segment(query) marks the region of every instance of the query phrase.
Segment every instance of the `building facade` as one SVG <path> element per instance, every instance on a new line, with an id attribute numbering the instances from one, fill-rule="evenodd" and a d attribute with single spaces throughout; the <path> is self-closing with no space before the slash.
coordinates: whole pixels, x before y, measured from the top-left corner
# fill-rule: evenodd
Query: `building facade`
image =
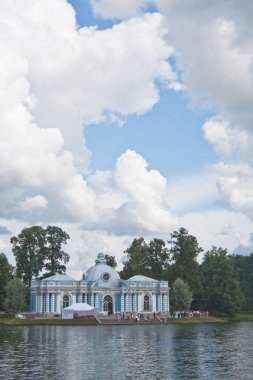
<path id="1" fill-rule="evenodd" d="M 84 279 L 78 281 L 64 274 L 57 274 L 51 277 L 41 280 L 33 280 L 30 289 L 30 306 L 31 312 L 42 313 L 61 313 L 62 309 L 74 303 L 85 302 L 92 306 L 96 307 L 100 312 L 106 314 L 144 312 L 169 312 L 169 286 L 167 281 L 159 281 L 140 275 L 136 275 L 126 280 L 122 280 L 116 270 L 106 264 L 106 259 L 104 253 L 99 253 L 94 265 L 85 273 Z"/>

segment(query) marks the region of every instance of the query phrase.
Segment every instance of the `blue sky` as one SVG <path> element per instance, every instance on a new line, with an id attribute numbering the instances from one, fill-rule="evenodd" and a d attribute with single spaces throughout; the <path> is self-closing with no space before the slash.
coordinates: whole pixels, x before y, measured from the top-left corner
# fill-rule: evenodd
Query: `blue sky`
<path id="1" fill-rule="evenodd" d="M 88 126 L 85 131 L 85 135 L 88 147 L 92 153 L 92 161 L 91 166 L 93 170 L 101 169 L 106 170 L 112 169 L 118 156 L 127 149 L 134 149 L 146 158 L 151 168 L 157 169 L 164 175 L 169 178 L 180 177 L 203 169 L 207 163 L 214 163 L 216 160 L 215 154 L 210 146 L 203 138 L 201 127 L 206 119 L 211 115 L 210 111 L 206 110 L 193 110 L 189 104 L 189 99 L 181 93 L 176 93 L 162 85 L 158 81 L 158 85 L 160 98 L 158 103 L 154 105 L 152 109 L 143 115 L 132 115 L 125 117 L 125 125 L 121 128 L 115 124 L 106 123 L 102 125 L 93 124 Z M 76 18 L 80 27 L 91 26 L 95 26 L 100 29 L 106 29 L 112 27 L 114 23 L 119 23 L 119 20 L 106 20 L 94 16 L 89 1 L 69 0 L 76 12 Z M 148 11 L 157 9 L 150 6 Z"/>
<path id="2" fill-rule="evenodd" d="M 0 248 L 13 263 L 10 238 L 31 225 L 59 225 L 70 234 L 71 238 L 67 248 L 70 255 L 69 273 L 77 277 L 93 263 L 99 251 L 114 255 L 120 264 L 124 251 L 135 237 L 143 236 L 147 240 L 157 237 L 167 240 L 171 232 L 182 226 L 195 236 L 205 251 L 213 245 L 221 246 L 231 252 L 247 254 L 252 251 L 253 209 L 252 101 L 253 95 L 253 77 L 251 68 L 253 63 L 252 11 L 250 0 L 245 0 L 243 10 L 239 0 L 201 0 L 201 8 L 198 0 L 134 0 L 40 0 L 28 4 L 25 0 L 18 0 L 13 8 L 7 0 L 1 5 L 0 20 L 1 73 L 0 84 Z"/>

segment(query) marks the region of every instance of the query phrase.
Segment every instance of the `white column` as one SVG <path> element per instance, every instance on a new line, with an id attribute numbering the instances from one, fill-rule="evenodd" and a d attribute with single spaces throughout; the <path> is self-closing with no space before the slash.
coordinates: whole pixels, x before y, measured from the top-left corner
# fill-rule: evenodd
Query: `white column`
<path id="1" fill-rule="evenodd" d="M 125 312 L 126 311 L 124 307 L 124 294 L 126 293 L 122 292 L 121 295 L 121 312 Z"/>
<path id="2" fill-rule="evenodd" d="M 169 312 L 170 311 L 169 298 L 169 294 L 167 294 L 165 295 L 165 299 L 166 311 Z"/>
<path id="3" fill-rule="evenodd" d="M 54 308 L 55 304 L 54 306 L 55 302 L 55 293 L 52 293 L 51 298 L 51 312 L 54 312 Z"/>
<path id="4" fill-rule="evenodd" d="M 140 312 L 138 311 L 143 311 L 142 298 L 142 294 L 137 293 L 138 301 L 138 310 L 136 311 Z"/>
<path id="5" fill-rule="evenodd" d="M 130 312 L 130 307 L 129 303 L 130 299 L 129 301 L 130 297 L 130 294 L 128 294 L 130 293 L 126 294 L 126 311 L 129 312 Z"/>
<path id="6" fill-rule="evenodd" d="M 42 313 L 43 307 L 43 294 L 41 294 L 40 297 L 39 302 L 40 300 L 39 311 L 41 313 Z"/>
<path id="7" fill-rule="evenodd" d="M 49 293 L 47 293 L 46 296 L 46 312 L 49 312 Z"/>
<path id="8" fill-rule="evenodd" d="M 153 294 L 152 295 L 152 311 L 156 311 L 156 293 L 155 293 Z"/>
<path id="9" fill-rule="evenodd" d="M 136 295 L 134 292 L 133 297 L 133 311 L 136 312 Z"/>

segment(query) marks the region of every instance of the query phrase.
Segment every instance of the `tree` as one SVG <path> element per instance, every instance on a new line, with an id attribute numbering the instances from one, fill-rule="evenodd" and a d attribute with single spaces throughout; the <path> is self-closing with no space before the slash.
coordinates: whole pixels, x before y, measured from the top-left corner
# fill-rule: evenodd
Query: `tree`
<path id="1" fill-rule="evenodd" d="M 148 246 L 145 241 L 143 237 L 136 239 L 135 238 L 129 248 L 127 248 L 124 252 L 127 256 L 127 260 L 124 265 L 121 274 L 122 278 L 126 279 L 131 277 L 137 274 L 143 275 L 147 275 L 146 261 L 146 257 L 148 249 Z"/>
<path id="2" fill-rule="evenodd" d="M 235 255 L 229 257 L 233 262 L 236 272 L 237 272 L 241 290 L 242 294 L 241 302 L 242 310 L 247 311 L 253 311 L 253 252 L 249 256 Z"/>
<path id="3" fill-rule="evenodd" d="M 203 250 L 199 245 L 197 240 L 195 236 L 189 234 L 187 229 L 183 228 L 180 228 L 179 231 L 174 231 L 171 235 L 171 240 L 167 242 L 170 244 L 170 253 L 172 265 L 169 269 L 168 273 L 168 277 L 172 281 L 179 277 L 187 283 L 193 291 L 195 302 L 197 304 L 196 298 L 200 290 L 201 283 L 200 278 L 199 265 L 197 261 L 197 257 Z"/>
<path id="4" fill-rule="evenodd" d="M 67 244 L 67 240 L 70 238 L 68 234 L 59 227 L 53 226 L 48 226 L 45 230 L 45 248 L 44 253 L 45 251 L 44 258 L 45 262 L 44 267 L 46 271 L 44 277 L 48 277 L 56 274 L 57 273 L 63 273 L 66 271 L 66 267 L 64 264 L 68 263 L 69 259 L 69 255 L 62 250 L 62 245 Z"/>
<path id="5" fill-rule="evenodd" d="M 192 293 L 187 283 L 184 282 L 181 278 L 177 278 L 173 284 L 171 294 L 171 305 L 174 310 L 189 310 L 192 302 Z"/>
<path id="6" fill-rule="evenodd" d="M 12 250 L 16 260 L 16 275 L 18 278 L 22 278 L 27 287 L 30 287 L 33 276 L 37 277 L 41 271 L 43 267 L 45 254 L 45 232 L 43 228 L 39 226 L 35 226 L 23 229 L 17 237 L 13 236 L 10 240 L 13 245 Z"/>
<path id="7" fill-rule="evenodd" d="M 13 276 L 14 267 L 10 265 L 6 256 L 4 253 L 1 253 L 0 256 L 0 309 L 2 309 L 4 305 L 4 300 L 6 296 L 5 289 L 5 287 L 8 282 Z"/>
<path id="8" fill-rule="evenodd" d="M 12 311 L 17 312 L 22 310 L 26 307 L 27 289 L 25 285 L 21 279 L 17 278 L 14 278 L 9 281 L 5 287 L 6 296 L 5 301 L 5 308 Z"/>
<path id="9" fill-rule="evenodd" d="M 202 275 L 203 289 L 205 296 L 205 302 L 203 306 L 211 312 L 217 315 L 229 315 L 233 316 L 240 307 L 240 300 L 241 298 L 240 287 L 237 273 L 235 269 L 233 260 L 227 254 L 227 249 L 218 248 L 213 246 L 212 249 L 205 254 L 203 262 L 201 266 Z"/>
<path id="10" fill-rule="evenodd" d="M 143 238 L 137 238 L 139 239 L 134 239 L 130 247 L 125 250 L 124 253 L 127 254 L 127 261 L 124 265 L 123 269 L 121 273 L 122 278 L 129 278 L 137 274 L 151 277 L 160 280 L 165 274 L 165 270 L 169 264 L 169 253 L 168 249 L 164 240 L 155 238 L 147 244 Z"/>
<path id="11" fill-rule="evenodd" d="M 161 280 L 164 274 L 165 269 L 168 267 L 169 263 L 169 252 L 164 241 L 165 240 L 154 238 L 155 239 L 151 240 L 148 246 L 144 261 L 146 269 L 147 272 L 149 276 L 158 280 Z"/>
<path id="12" fill-rule="evenodd" d="M 117 267 L 117 263 L 115 259 L 115 256 L 110 256 L 112 255 L 105 254 L 106 262 L 106 264 L 112 267 L 112 268 L 116 268 Z"/>

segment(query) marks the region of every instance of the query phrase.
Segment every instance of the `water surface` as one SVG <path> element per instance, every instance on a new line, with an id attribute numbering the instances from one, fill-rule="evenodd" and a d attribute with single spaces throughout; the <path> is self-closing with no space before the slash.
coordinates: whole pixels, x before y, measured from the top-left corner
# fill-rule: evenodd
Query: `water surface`
<path id="1" fill-rule="evenodd" d="M 101 380 L 128 379 L 141 380 L 148 379 L 152 380 L 187 379 L 234 379 L 238 380 L 253 379 L 253 323 L 236 323 L 232 324 L 220 324 L 133 326 L 34 326 L 16 327 L 0 326 L 0 379 L 22 379 Z"/>

